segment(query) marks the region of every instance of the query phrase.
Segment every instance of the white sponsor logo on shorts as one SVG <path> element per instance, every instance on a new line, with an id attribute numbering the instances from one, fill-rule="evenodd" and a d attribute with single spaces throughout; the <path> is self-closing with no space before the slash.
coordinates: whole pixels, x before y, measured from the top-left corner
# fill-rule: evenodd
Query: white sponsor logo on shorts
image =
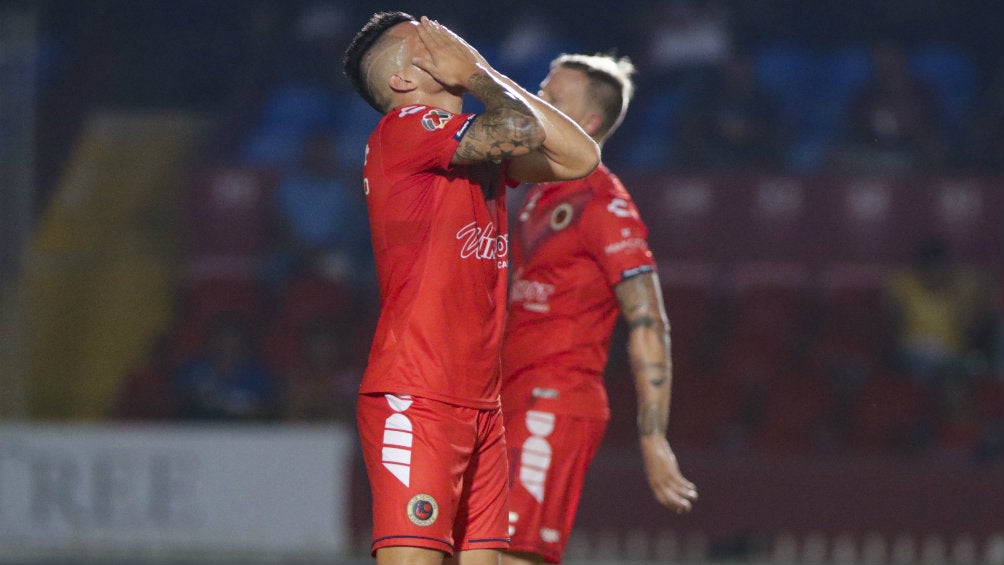
<path id="1" fill-rule="evenodd" d="M 555 417 L 553 413 L 531 410 L 526 413 L 525 423 L 531 436 L 524 441 L 521 450 L 519 477 L 520 483 L 534 498 L 538 503 L 542 503 L 544 496 L 544 488 L 547 472 L 550 466 L 552 450 L 546 438 L 554 431 Z"/>
<path id="2" fill-rule="evenodd" d="M 403 484 L 408 487 L 410 483 L 411 448 L 413 443 L 412 422 L 403 414 L 411 405 L 413 401 L 409 395 L 398 395 L 387 394 L 385 397 L 389 405 L 395 412 L 388 417 L 385 422 L 382 452 L 382 461 L 384 466 Z"/>
<path id="3" fill-rule="evenodd" d="M 561 536 L 559 531 L 552 528 L 542 527 L 540 530 L 540 537 L 544 542 L 551 543 L 556 543 L 560 540 Z"/>

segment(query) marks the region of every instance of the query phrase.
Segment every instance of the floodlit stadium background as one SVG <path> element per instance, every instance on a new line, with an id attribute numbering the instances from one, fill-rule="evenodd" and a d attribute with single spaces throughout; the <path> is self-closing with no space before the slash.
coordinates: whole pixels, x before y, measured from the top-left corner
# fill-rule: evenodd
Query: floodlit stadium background
<path id="1" fill-rule="evenodd" d="M 638 95 L 622 128 L 606 146 L 604 159 L 632 192 L 650 229 L 673 329 L 675 389 L 670 435 L 685 473 L 700 486 L 701 499 L 691 516 L 669 516 L 649 496 L 633 435 L 633 392 L 618 332 L 607 376 L 614 419 L 588 479 L 567 561 L 577 563 L 1004 563 L 1004 341 L 1000 322 L 1004 284 L 1003 1 L 895 0 L 882 2 L 682 1 L 452 3 L 195 0 L 0 1 L 0 563 L 368 563 L 368 487 L 357 456 L 351 418 L 351 386 L 365 355 L 377 307 L 370 266 L 358 244 L 323 255 L 310 273 L 291 266 L 276 194 L 285 177 L 298 170 L 304 142 L 320 132 L 336 139 L 326 155 L 348 187 L 357 188 L 363 144 L 378 116 L 350 91 L 340 73 L 340 55 L 350 37 L 376 9 L 400 9 L 437 18 L 464 36 L 503 72 L 533 89 L 556 53 L 618 50 L 638 65 Z M 172 375 L 200 350 L 215 319 L 233 314 L 249 325 L 262 361 L 277 381 L 299 366 L 299 336 L 322 316 L 340 341 L 340 412 L 307 415 L 291 409 L 248 421 L 208 422 L 182 417 L 169 402 Z M 937 235 L 987 291 L 978 335 L 951 378 L 925 379 L 890 360 L 881 300 L 888 275 L 910 265 L 918 245 Z M 858 93 L 876 76 L 875 52 L 892 47 L 929 97 L 923 112 L 856 122 Z M 913 127 L 916 135 L 905 143 L 896 132 Z"/>

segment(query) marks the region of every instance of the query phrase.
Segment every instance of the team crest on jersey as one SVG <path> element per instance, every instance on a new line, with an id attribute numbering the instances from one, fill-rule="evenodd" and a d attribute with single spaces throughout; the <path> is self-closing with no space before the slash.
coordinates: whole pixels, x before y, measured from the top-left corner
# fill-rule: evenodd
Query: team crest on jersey
<path id="1" fill-rule="evenodd" d="M 573 209 L 571 205 L 567 203 L 563 203 L 555 207 L 551 214 L 550 222 L 550 226 L 553 230 L 558 231 L 565 229 L 570 224 L 573 217 Z"/>
<path id="2" fill-rule="evenodd" d="M 438 504 L 432 496 L 425 494 L 417 494 L 408 501 L 407 508 L 407 514 L 410 521 L 417 526 L 428 526 L 434 523 L 438 517 Z"/>
<path id="3" fill-rule="evenodd" d="M 432 109 L 424 115 L 421 121 L 422 125 L 426 130 L 431 131 L 443 128 L 446 124 L 452 118 L 453 114 L 441 109 Z"/>

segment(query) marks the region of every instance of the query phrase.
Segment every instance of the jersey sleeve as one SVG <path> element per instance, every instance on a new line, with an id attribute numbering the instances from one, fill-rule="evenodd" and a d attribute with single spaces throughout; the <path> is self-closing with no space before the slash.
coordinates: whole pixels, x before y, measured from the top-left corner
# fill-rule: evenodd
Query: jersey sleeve
<path id="1" fill-rule="evenodd" d="M 418 105 L 399 108 L 386 118 L 386 122 L 381 133 L 381 143 L 390 150 L 385 152 L 385 165 L 390 169 L 400 173 L 411 173 L 430 170 L 445 170 L 449 168 L 458 143 L 474 118 L 474 114 L 453 114 L 442 109 Z"/>
<path id="2" fill-rule="evenodd" d="M 648 231 L 641 219 L 636 207 L 631 200 L 614 196 L 603 196 L 594 199 L 584 208 L 582 220 L 580 224 L 586 248 L 600 266 L 611 288 L 629 277 L 655 271 L 655 262 L 647 241 Z"/>

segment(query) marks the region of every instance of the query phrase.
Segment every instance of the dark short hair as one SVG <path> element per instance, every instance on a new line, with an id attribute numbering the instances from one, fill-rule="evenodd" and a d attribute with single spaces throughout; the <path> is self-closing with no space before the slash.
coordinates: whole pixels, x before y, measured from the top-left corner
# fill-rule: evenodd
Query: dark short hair
<path id="1" fill-rule="evenodd" d="M 378 103 L 361 73 L 361 64 L 366 54 L 388 29 L 402 22 L 417 21 L 413 16 L 404 12 L 395 11 L 375 13 L 355 36 L 344 53 L 343 60 L 343 71 L 355 90 L 368 104 L 381 113 L 385 111 Z"/>

